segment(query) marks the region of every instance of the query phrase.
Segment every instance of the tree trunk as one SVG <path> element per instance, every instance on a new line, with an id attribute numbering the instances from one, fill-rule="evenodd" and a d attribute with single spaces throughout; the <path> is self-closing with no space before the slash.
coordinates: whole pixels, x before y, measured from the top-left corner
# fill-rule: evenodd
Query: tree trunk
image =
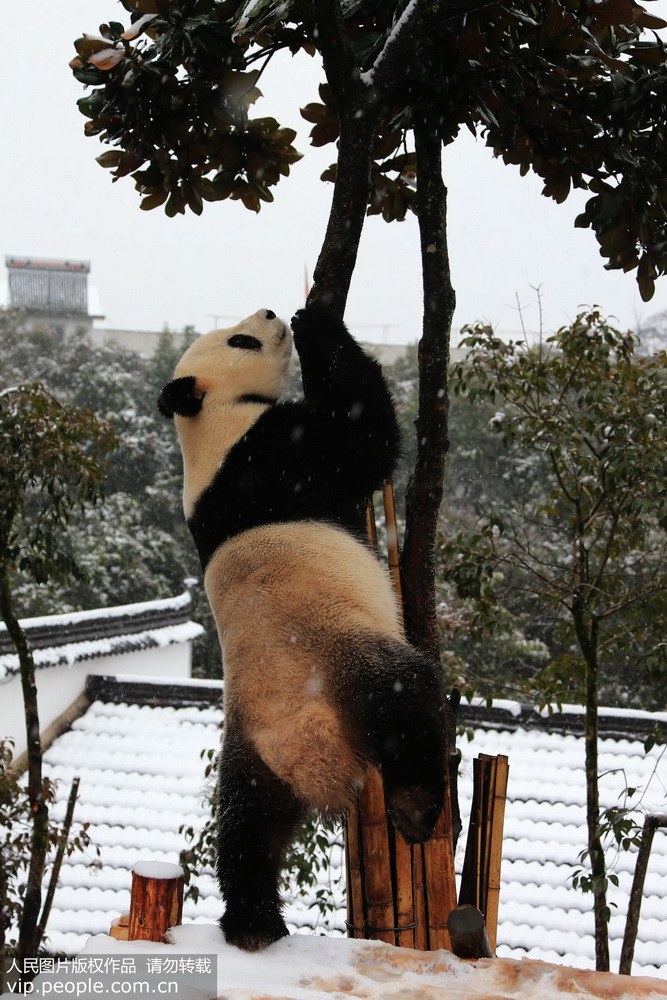
<path id="1" fill-rule="evenodd" d="M 0 845 L 0 995 L 4 992 L 5 983 L 6 934 L 8 929 L 8 881 L 5 873 L 6 871 L 5 859 L 3 855 L 2 847 Z"/>
<path id="2" fill-rule="evenodd" d="M 594 907 L 596 971 L 609 971 L 610 964 L 609 953 L 606 861 L 599 833 L 600 820 L 598 764 L 598 622 L 593 617 L 587 625 L 581 599 L 577 596 L 572 611 L 576 633 L 586 666 L 585 762 L 586 784 L 588 852 L 591 870 Z"/>
<path id="3" fill-rule="evenodd" d="M 309 298 L 309 302 L 324 302 L 331 306 L 341 317 L 344 313 L 347 297 L 355 265 L 369 198 L 371 182 L 372 151 L 375 139 L 376 116 L 343 110 L 340 114 L 340 136 L 335 185 L 326 233 L 313 276 L 313 285 Z"/>
<path id="4" fill-rule="evenodd" d="M 417 179 L 416 205 L 419 227 L 422 268 L 423 310 L 422 336 L 418 346 L 419 396 L 416 422 L 417 448 L 415 465 L 409 480 L 405 498 L 406 524 L 400 563 L 406 636 L 412 643 L 434 659 L 440 661 L 435 589 L 435 547 L 438 518 L 442 499 L 446 457 L 449 446 L 448 431 L 448 375 L 451 327 L 456 300 L 451 281 L 447 235 L 447 191 L 442 178 L 441 141 L 428 121 L 416 115 L 414 125 Z M 448 750 L 453 842 L 455 846 L 461 827 L 458 793 L 458 760 L 455 756 L 457 698 L 443 705 L 446 745 Z"/>
<path id="5" fill-rule="evenodd" d="M 415 122 L 415 140 L 417 160 L 417 213 L 419 222 L 423 283 L 423 330 L 418 349 L 419 377 L 419 404 L 416 422 L 417 454 L 415 465 L 406 493 L 406 528 L 401 560 L 401 574 L 405 595 L 405 625 L 409 640 L 433 658 L 440 659 L 435 594 L 435 545 L 438 516 L 443 494 L 443 482 L 448 442 L 448 376 L 450 331 L 455 305 L 455 294 L 451 284 L 447 239 L 447 192 L 442 179 L 441 140 L 425 121 L 418 118 Z"/>
<path id="6" fill-rule="evenodd" d="M 13 612 L 9 574 L 6 568 L 0 575 L 0 612 L 18 654 L 24 704 L 27 741 L 28 771 L 28 792 L 32 822 L 31 854 L 19 930 L 18 953 L 19 959 L 36 956 L 40 943 L 37 932 L 42 896 L 42 882 L 48 845 L 48 808 L 44 796 L 42 769 L 42 755 L 34 660 L 25 634 Z"/>

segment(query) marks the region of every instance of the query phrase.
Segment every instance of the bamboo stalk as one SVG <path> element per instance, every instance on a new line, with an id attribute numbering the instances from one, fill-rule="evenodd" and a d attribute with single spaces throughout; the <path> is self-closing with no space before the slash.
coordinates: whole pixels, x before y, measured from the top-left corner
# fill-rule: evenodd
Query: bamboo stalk
<path id="1" fill-rule="evenodd" d="M 481 829 L 482 784 L 482 762 L 476 757 L 473 761 L 473 791 L 467 839 L 459 893 L 459 905 L 469 904 L 479 909 L 479 858 Z"/>
<path id="2" fill-rule="evenodd" d="M 431 839 L 423 845 L 426 881 L 426 896 L 428 904 L 429 950 L 444 948 L 451 950 L 447 921 L 450 913 L 457 905 L 451 814 L 451 804 L 448 775 L 446 770 L 444 806 Z"/>
<path id="3" fill-rule="evenodd" d="M 504 820 L 507 790 L 509 765 L 508 758 L 500 754 L 496 759 L 495 787 L 493 809 L 493 820 L 491 836 L 489 868 L 487 882 L 487 896 L 485 916 L 488 937 L 492 953 L 496 950 L 502 854 Z"/>
<path id="4" fill-rule="evenodd" d="M 396 943 L 400 947 L 415 948 L 415 908 L 413 890 L 413 848 L 405 842 L 401 836 L 394 834 L 395 850 L 395 870 L 397 930 Z"/>
<path id="5" fill-rule="evenodd" d="M 366 508 L 366 525 L 368 537 L 373 551 L 377 554 L 378 550 L 378 540 L 377 531 L 372 500 L 370 500 Z"/>
<path id="6" fill-rule="evenodd" d="M 347 906 L 348 936 L 364 938 L 365 934 L 365 913 L 363 887 L 363 872 L 361 856 L 359 803 L 357 797 L 350 807 L 345 826 Z"/>
<path id="7" fill-rule="evenodd" d="M 397 604 L 402 630 L 404 626 L 402 603 L 402 586 L 399 567 L 400 557 L 398 542 L 398 534 L 392 482 L 388 481 L 383 488 L 383 502 L 384 506 L 388 559 L 388 567 L 390 576 L 397 599 Z"/>
<path id="8" fill-rule="evenodd" d="M 361 794 L 360 814 L 361 818 L 361 853 L 364 873 L 367 931 L 368 936 L 394 945 L 396 924 L 390 862 L 387 820 L 382 783 L 376 768 L 371 768 Z"/>
<path id="9" fill-rule="evenodd" d="M 428 927 L 427 904 L 425 886 L 425 866 L 423 845 L 417 845 L 412 849 L 413 869 L 413 896 L 414 916 L 416 921 L 415 934 L 415 949 L 424 951 L 429 950 L 429 940 Z"/>
<path id="10" fill-rule="evenodd" d="M 488 893 L 492 837 L 494 818 L 495 786 L 497 770 L 497 758 L 489 755 L 479 754 L 484 763 L 484 786 L 482 836 L 482 847 L 480 887 L 480 909 L 487 920 Z"/>

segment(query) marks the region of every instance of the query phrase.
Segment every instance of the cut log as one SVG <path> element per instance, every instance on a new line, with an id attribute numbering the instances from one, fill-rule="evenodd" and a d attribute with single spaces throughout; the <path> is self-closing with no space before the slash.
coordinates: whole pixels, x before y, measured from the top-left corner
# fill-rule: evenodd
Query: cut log
<path id="1" fill-rule="evenodd" d="M 463 904 L 452 910 L 448 917 L 447 924 L 452 950 L 457 957 L 469 959 L 488 958 L 493 957 L 488 938 L 484 918 L 481 912 L 475 907 L 469 904 Z"/>
<path id="2" fill-rule="evenodd" d="M 129 913 L 124 913 L 119 917 L 112 921 L 108 935 L 117 940 L 127 941 L 129 938 Z"/>
<path id="3" fill-rule="evenodd" d="M 169 928 L 180 924 L 182 916 L 184 876 L 183 869 L 178 865 L 152 861 L 138 863 L 133 867 L 128 940 L 137 940 L 163 941 L 165 933 Z"/>

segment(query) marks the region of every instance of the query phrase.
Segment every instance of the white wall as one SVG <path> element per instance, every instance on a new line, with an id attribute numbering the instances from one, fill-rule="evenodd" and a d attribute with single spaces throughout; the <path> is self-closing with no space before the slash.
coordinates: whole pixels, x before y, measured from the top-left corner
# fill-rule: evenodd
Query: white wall
<path id="1" fill-rule="evenodd" d="M 67 709 L 85 690 L 86 677 L 91 674 L 112 676 L 117 674 L 169 678 L 189 678 L 191 673 L 191 642 L 186 642 L 80 661 L 70 666 L 41 667 L 36 672 L 40 728 L 42 733 L 50 723 Z M 26 750 L 25 727 L 20 677 L 15 674 L 10 681 L 0 684 L 0 735 L 14 739 L 14 757 Z"/>

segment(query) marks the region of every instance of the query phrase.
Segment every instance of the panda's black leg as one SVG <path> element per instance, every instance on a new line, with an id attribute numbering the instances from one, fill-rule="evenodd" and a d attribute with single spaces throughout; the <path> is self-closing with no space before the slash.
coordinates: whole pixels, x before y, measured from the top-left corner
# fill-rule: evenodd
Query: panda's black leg
<path id="1" fill-rule="evenodd" d="M 352 708 L 363 751 L 378 767 L 382 776 L 388 813 L 408 844 L 426 841 L 433 832 L 444 801 L 445 736 L 444 725 L 444 694 L 437 664 L 433 663 L 409 645 L 388 640 L 374 646 L 371 654 L 365 656 L 364 670 L 355 672 L 346 686 L 348 711 Z"/>
<path id="2" fill-rule="evenodd" d="M 227 942 L 248 951 L 257 951 L 289 933 L 282 918 L 279 888 L 280 872 L 285 852 L 304 810 L 287 785 L 275 776 L 264 763 L 236 724 L 228 716 L 219 771 L 217 877 L 227 907 L 220 923 Z"/>

